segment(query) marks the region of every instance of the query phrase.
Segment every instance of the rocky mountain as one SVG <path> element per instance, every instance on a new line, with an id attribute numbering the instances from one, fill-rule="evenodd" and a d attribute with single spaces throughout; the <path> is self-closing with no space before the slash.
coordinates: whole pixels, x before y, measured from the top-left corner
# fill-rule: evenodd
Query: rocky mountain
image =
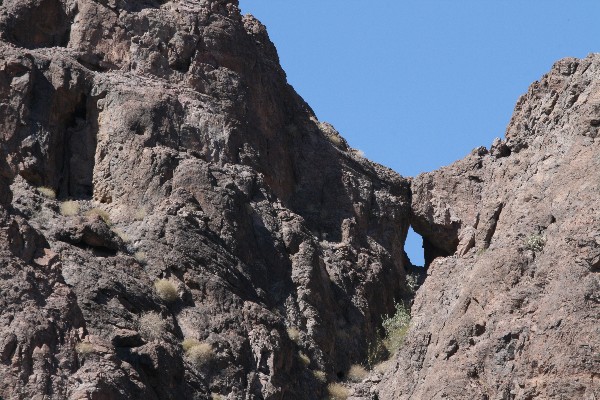
<path id="1" fill-rule="evenodd" d="M 127 399 L 498 399 L 595 398 L 600 395 L 600 254 L 598 157 L 595 153 L 600 116 L 600 56 L 561 61 L 519 101 L 504 141 L 474 150 L 468 157 L 444 169 L 409 179 L 362 157 L 328 123 L 321 122 L 287 82 L 264 26 L 251 16 L 241 16 L 236 0 L 2 0 L 0 8 L 0 395 L 4 399 L 108 400 Z M 411 308 L 412 320 L 396 354 L 381 349 L 382 325 L 403 306 Z M 403 250 L 410 225 L 423 236 L 427 267 L 413 267 Z"/>

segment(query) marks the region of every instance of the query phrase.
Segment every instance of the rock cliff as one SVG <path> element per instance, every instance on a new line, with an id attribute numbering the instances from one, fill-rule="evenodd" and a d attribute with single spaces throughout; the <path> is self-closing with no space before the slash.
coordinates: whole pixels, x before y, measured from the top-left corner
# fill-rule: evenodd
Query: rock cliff
<path id="1" fill-rule="evenodd" d="M 241 16 L 235 0 L 3 0 L 0 11 L 0 397 L 6 399 L 319 399 L 327 396 L 327 383 L 346 380 L 351 365 L 365 363 L 377 339 L 383 316 L 393 313 L 396 303 L 412 304 L 412 323 L 400 351 L 359 384 L 344 383 L 353 399 L 477 399 L 594 398 L 599 395 L 600 245 L 596 140 L 600 118 L 600 57 L 562 60 L 520 100 L 504 140 L 474 151 L 467 158 L 441 170 L 409 179 L 361 157 L 329 124 L 318 121 L 309 106 L 288 85 L 264 26 L 251 16 Z M 424 237 L 427 269 L 413 268 L 402 247 L 410 224 Z"/>

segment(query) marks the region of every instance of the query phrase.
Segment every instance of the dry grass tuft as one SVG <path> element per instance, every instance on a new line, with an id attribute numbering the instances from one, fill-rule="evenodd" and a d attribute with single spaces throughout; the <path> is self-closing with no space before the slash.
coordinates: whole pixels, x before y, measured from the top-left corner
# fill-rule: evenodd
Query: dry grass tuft
<path id="1" fill-rule="evenodd" d="M 155 288 L 158 295 L 163 301 L 169 302 L 173 302 L 179 299 L 178 291 L 176 284 L 169 280 L 165 279 L 161 279 L 154 283 Z"/>
<path id="2" fill-rule="evenodd" d="M 74 216 L 78 214 L 80 209 L 79 204 L 77 201 L 69 200 L 65 201 L 60 204 L 60 211 L 63 216 Z"/>
<path id="3" fill-rule="evenodd" d="M 161 338 L 166 330 L 167 325 L 165 320 L 158 314 L 153 312 L 151 312 L 142 315 L 139 320 L 139 330 L 141 335 L 145 338 L 149 340 L 157 340 Z"/>
<path id="4" fill-rule="evenodd" d="M 211 400 L 223 400 L 226 398 L 222 395 L 217 393 L 211 393 Z"/>
<path id="5" fill-rule="evenodd" d="M 313 374 L 316 379 L 322 383 L 324 383 L 327 381 L 327 377 L 325 372 L 324 371 L 316 370 L 312 372 L 314 373 Z"/>
<path id="6" fill-rule="evenodd" d="M 311 361 L 309 357 L 305 354 L 303 352 L 299 352 L 298 355 L 298 356 L 300 360 L 304 365 L 308 367 L 310 365 Z"/>
<path id="7" fill-rule="evenodd" d="M 287 334 L 290 339 L 297 344 L 300 342 L 301 333 L 298 329 L 293 327 L 289 327 L 288 329 L 287 327 Z"/>
<path id="8" fill-rule="evenodd" d="M 108 225 L 112 224 L 111 223 L 109 214 L 105 211 L 99 208 L 92 208 L 85 213 L 86 216 L 98 216 Z"/>
<path id="9" fill-rule="evenodd" d="M 137 221 L 141 221 L 145 218 L 147 214 L 145 209 L 143 208 L 137 209 L 134 215 L 134 220 Z"/>
<path id="10" fill-rule="evenodd" d="M 346 400 L 350 393 L 348 389 L 342 385 L 337 383 L 330 383 L 327 388 L 330 400 Z"/>
<path id="11" fill-rule="evenodd" d="M 356 365 L 352 365 L 347 374 L 348 378 L 353 382 L 360 382 L 362 381 L 367 377 L 369 373 L 363 366 L 354 364 Z"/>
<path id="12" fill-rule="evenodd" d="M 94 352 L 94 347 L 91 343 L 85 342 L 79 342 L 81 343 L 77 343 L 75 347 L 75 351 L 79 354 L 84 355 L 90 354 Z"/>
<path id="13" fill-rule="evenodd" d="M 38 190 L 38 192 L 44 196 L 50 199 L 56 199 L 56 191 L 53 189 L 49 187 L 40 187 L 36 189 Z"/>
<path id="14" fill-rule="evenodd" d="M 202 366 L 206 364 L 211 361 L 214 355 L 214 351 L 212 347 L 209 343 L 205 342 L 200 342 L 195 339 L 185 339 L 182 345 L 188 358 L 194 363 L 199 366 Z"/>

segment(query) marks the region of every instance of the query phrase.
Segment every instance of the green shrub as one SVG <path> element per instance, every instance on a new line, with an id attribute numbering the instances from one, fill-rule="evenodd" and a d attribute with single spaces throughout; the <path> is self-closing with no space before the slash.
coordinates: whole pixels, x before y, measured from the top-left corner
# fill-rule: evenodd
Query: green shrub
<path id="1" fill-rule="evenodd" d="M 387 316 L 383 319 L 382 324 L 385 334 L 383 342 L 387 350 L 392 354 L 399 350 L 404 342 L 410 323 L 411 317 L 408 309 L 401 303 L 395 303 L 395 314 L 391 316 Z"/>
<path id="2" fill-rule="evenodd" d="M 532 234 L 526 238 L 525 245 L 526 248 L 535 252 L 539 252 L 543 250 L 544 246 L 546 243 L 546 239 L 540 234 Z"/>

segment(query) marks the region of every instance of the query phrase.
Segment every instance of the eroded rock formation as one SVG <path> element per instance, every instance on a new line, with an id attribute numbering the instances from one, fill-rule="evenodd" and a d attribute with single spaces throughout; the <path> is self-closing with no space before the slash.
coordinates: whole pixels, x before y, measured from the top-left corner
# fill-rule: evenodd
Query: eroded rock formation
<path id="1" fill-rule="evenodd" d="M 600 396 L 600 269 L 599 202 L 600 196 L 598 130 L 600 115 L 600 56 L 593 54 L 584 59 L 563 59 L 519 100 L 504 141 L 496 140 L 490 149 L 478 148 L 464 159 L 438 171 L 421 175 L 412 181 L 413 225 L 435 249 L 442 249 L 453 256 L 435 259 L 428 268 L 428 276 L 414 301 L 412 328 L 390 374 L 380 384 L 382 399 L 594 399 Z"/>
<path id="2" fill-rule="evenodd" d="M 326 395 L 326 383 L 343 380 L 351 364 L 364 363 L 382 319 L 400 300 L 410 304 L 415 292 L 406 275 L 416 273 L 402 247 L 410 224 L 424 237 L 428 277 L 414 299 L 412 323 L 402 350 L 359 385 L 348 385 L 354 399 L 497 399 L 594 398 L 599 395 L 599 262 L 597 144 L 600 115 L 599 56 L 561 61 L 520 100 L 505 138 L 444 169 L 409 180 L 359 156 L 330 125 L 319 121 L 289 85 L 264 27 L 251 16 L 241 16 L 235 0 L 3 0 L 0 12 L 0 396 L 5 399 L 320 399 Z"/>
<path id="3" fill-rule="evenodd" d="M 251 16 L 241 16 L 235 1 L 186 1 L 4 0 L 0 18 L 2 54 L 0 71 L 1 131 L 1 255 L 0 395 L 7 399 L 205 399 L 217 394 L 230 399 L 298 399 L 322 397 L 326 382 L 341 378 L 351 364 L 363 361 L 381 315 L 393 310 L 394 301 L 406 296 L 404 240 L 409 225 L 410 195 L 408 180 L 355 154 L 332 127 L 319 121 L 288 84 L 264 27 Z M 188 356 L 181 345 L 186 338 L 209 347 L 203 360 Z M 177 290 L 176 301 L 162 299 L 153 284 L 164 279 Z"/>

